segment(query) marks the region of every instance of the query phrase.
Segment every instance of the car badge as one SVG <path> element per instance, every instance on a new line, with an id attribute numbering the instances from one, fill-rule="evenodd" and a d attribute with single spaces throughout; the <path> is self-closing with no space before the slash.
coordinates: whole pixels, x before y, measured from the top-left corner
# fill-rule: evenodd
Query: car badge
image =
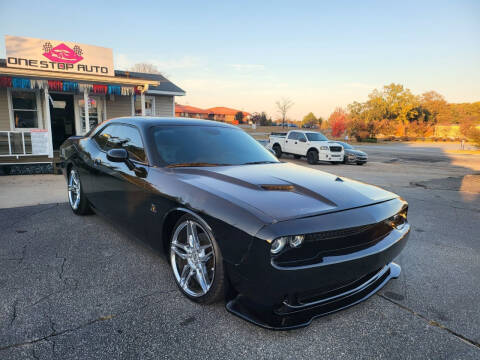
<path id="1" fill-rule="evenodd" d="M 155 204 L 152 203 L 150 209 L 151 212 L 155 214 L 157 213 L 157 209 Z"/>

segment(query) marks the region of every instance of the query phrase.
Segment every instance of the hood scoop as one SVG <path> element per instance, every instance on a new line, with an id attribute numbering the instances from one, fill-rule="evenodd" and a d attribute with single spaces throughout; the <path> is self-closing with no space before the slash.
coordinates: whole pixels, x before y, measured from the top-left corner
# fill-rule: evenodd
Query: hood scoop
<path id="1" fill-rule="evenodd" d="M 262 184 L 264 185 L 260 185 L 261 188 L 268 191 L 294 191 L 295 189 L 296 188 L 292 185 L 285 185 L 271 184 L 273 185 L 267 184 Z"/>

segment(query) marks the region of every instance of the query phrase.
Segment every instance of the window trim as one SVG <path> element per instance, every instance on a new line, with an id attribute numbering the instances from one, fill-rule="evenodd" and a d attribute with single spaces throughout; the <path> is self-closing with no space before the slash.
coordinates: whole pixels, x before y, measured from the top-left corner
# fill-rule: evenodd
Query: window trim
<path id="1" fill-rule="evenodd" d="M 109 127 L 117 125 L 118 126 L 127 126 L 133 128 L 137 130 L 140 136 L 142 143 L 145 155 L 145 161 L 143 162 L 133 159 L 128 158 L 134 163 L 150 167 L 150 164 L 148 154 L 145 145 L 144 137 L 143 137 L 142 133 L 138 127 L 134 125 L 130 124 L 115 122 L 116 123 L 112 123 L 108 124 L 100 129 L 99 129 L 94 133 L 91 134 L 91 139 L 94 143 L 97 148 L 102 152 L 106 154 L 108 152 L 103 149 L 100 146 L 95 139 L 98 136 L 106 129 Z"/>
<path id="2" fill-rule="evenodd" d="M 11 131 L 28 131 L 40 129 L 44 129 L 43 114 L 43 108 L 40 97 L 40 90 L 36 89 L 24 89 L 16 90 L 18 89 L 7 88 L 7 100 L 9 113 L 10 127 Z M 36 110 L 20 109 L 15 110 L 22 111 L 36 111 L 37 115 L 37 127 L 29 128 L 25 128 L 21 127 L 19 128 L 15 127 L 14 111 L 13 106 L 12 92 L 31 92 L 35 94 L 36 106 Z M 47 104 L 48 106 L 51 104 Z"/>

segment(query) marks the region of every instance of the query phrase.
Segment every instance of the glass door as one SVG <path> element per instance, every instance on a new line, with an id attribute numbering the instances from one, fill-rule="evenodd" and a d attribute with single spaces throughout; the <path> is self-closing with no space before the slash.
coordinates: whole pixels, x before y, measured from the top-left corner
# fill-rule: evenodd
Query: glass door
<path id="1" fill-rule="evenodd" d="M 104 120 L 103 103 L 104 99 L 99 96 L 88 96 L 88 110 L 90 129 L 91 129 Z M 80 123 L 81 133 L 84 134 L 87 132 L 85 117 L 85 102 L 83 97 L 77 99 L 78 110 L 78 114 L 80 119 Z"/>

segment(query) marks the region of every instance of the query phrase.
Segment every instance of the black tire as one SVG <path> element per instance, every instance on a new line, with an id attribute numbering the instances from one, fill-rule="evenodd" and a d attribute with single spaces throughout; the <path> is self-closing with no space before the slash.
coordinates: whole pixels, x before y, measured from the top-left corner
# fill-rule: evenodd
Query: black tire
<path id="1" fill-rule="evenodd" d="M 92 212 L 90 205 L 83 191 L 83 188 L 81 184 L 81 180 L 78 171 L 73 167 L 69 169 L 67 184 L 67 192 L 70 206 L 74 214 L 79 215 L 84 215 L 91 214 Z M 75 197 L 75 201 L 72 201 L 73 191 L 70 195 L 71 189 L 70 191 L 72 176 L 76 176 L 78 183 L 77 193 L 79 194 L 79 198 L 78 205 Z"/>
<path id="2" fill-rule="evenodd" d="M 279 159 L 281 158 L 282 154 L 281 146 L 277 144 L 275 144 L 272 149 L 275 153 L 276 157 Z"/>
<path id="3" fill-rule="evenodd" d="M 329 162 L 333 165 L 338 165 L 340 162 L 335 161 L 331 161 Z"/>
<path id="4" fill-rule="evenodd" d="M 170 238 L 169 255 L 170 263 L 175 282 L 177 286 L 186 297 L 195 302 L 205 304 L 211 304 L 225 299 L 226 279 L 224 270 L 223 259 L 220 248 L 217 243 L 209 226 L 203 219 L 189 214 L 184 214 L 177 222 L 174 227 Z M 188 293 L 180 284 L 174 269 L 175 264 L 172 257 L 172 246 L 177 230 L 187 221 L 193 222 L 201 226 L 202 229 L 209 238 L 212 245 L 213 255 L 211 258 L 213 262 L 207 262 L 205 266 L 211 268 L 212 263 L 213 263 L 213 278 L 207 292 L 205 294 L 198 296 L 194 296 Z M 193 271 L 188 262 L 188 260 L 182 260 L 185 262 L 184 267 L 188 265 L 191 272 Z M 194 279 L 199 287 L 199 283 L 195 275 Z M 206 237 L 201 238 L 205 241 Z M 179 230 L 183 232 L 187 230 Z M 177 273 L 180 271 L 177 268 Z"/>
<path id="5" fill-rule="evenodd" d="M 346 155 L 345 157 L 344 155 L 343 164 L 348 164 L 348 160 Z"/>
<path id="6" fill-rule="evenodd" d="M 312 149 L 307 152 L 307 159 L 308 163 L 313 165 L 318 163 L 318 153 L 317 151 Z"/>
<path id="7" fill-rule="evenodd" d="M 295 159 L 299 159 L 302 157 L 299 155 L 293 155 Z"/>

